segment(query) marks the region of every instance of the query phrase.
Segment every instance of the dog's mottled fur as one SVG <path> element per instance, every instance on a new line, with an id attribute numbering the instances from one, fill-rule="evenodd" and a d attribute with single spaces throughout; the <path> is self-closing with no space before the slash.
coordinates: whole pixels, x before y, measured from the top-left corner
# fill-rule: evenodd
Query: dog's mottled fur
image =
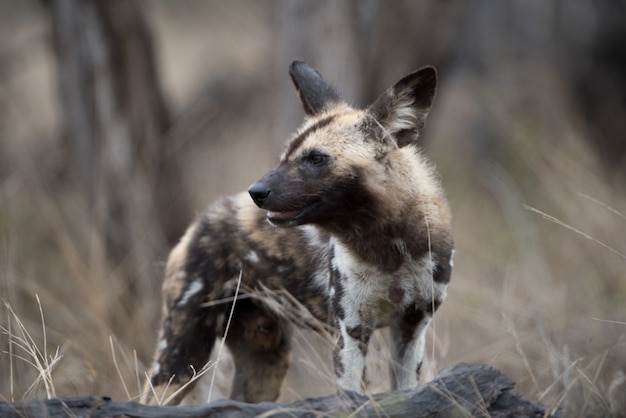
<path id="1" fill-rule="evenodd" d="M 288 143 L 278 165 L 250 188 L 248 192 L 218 201 L 196 220 L 169 256 L 163 287 L 163 322 L 150 376 L 152 388 L 145 390 L 143 402 L 153 402 L 180 389 L 206 363 L 217 336 L 223 332 L 223 318 L 228 315 L 239 278 L 243 296 L 237 299 L 226 343 L 233 356 L 236 368 L 231 398 L 253 402 L 276 399 L 289 364 L 289 319 L 254 293 L 270 290 L 291 295 L 316 318 L 337 331 L 334 355 L 338 387 L 362 392 L 369 337 L 377 327 L 390 326 L 392 360 L 390 366 L 393 388 L 404 389 L 416 386 L 424 351 L 426 329 L 434 312 L 445 298 L 452 265 L 453 245 L 448 204 L 433 170 L 414 145 L 434 100 L 437 80 L 435 68 L 426 67 L 404 77 L 365 110 L 352 109 L 317 72 L 303 62 L 294 62 L 289 69 L 305 110 L 306 121 Z M 188 388 L 174 396 L 172 402 L 180 401 Z"/>

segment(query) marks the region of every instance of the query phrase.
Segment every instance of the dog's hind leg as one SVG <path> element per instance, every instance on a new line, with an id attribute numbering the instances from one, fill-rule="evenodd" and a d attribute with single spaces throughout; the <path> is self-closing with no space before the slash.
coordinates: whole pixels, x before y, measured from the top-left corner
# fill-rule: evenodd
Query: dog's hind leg
<path id="1" fill-rule="evenodd" d="M 216 336 L 216 331 L 219 312 L 213 307 L 209 308 L 203 307 L 201 301 L 188 301 L 191 303 L 181 304 L 184 299 L 179 299 L 178 302 L 166 306 L 158 343 L 153 364 L 149 374 L 150 386 L 146 386 L 141 400 L 143 403 L 158 404 L 166 403 L 171 404 L 178 404 L 195 383 L 193 379 L 205 366 L 209 358 Z M 187 293 L 194 290 L 191 283 L 187 288 Z"/>
<path id="2" fill-rule="evenodd" d="M 289 336 L 290 332 L 289 325 L 286 320 L 279 318 L 265 307 L 259 301 L 251 299 L 241 299 L 236 302 L 235 310 L 226 339 L 227 345 L 233 355 L 235 366 L 235 374 L 231 395 L 231 399 L 249 402 L 274 401 L 279 397 L 281 387 L 289 365 L 290 353 Z"/>
<path id="3" fill-rule="evenodd" d="M 218 300 L 222 295 L 226 282 L 234 274 L 224 268 L 224 262 L 217 256 L 218 252 L 211 246 L 213 242 L 207 238 L 213 233 L 209 224 L 201 220 L 192 226 L 171 253 L 168 260 L 163 288 L 163 312 L 159 340 L 149 375 L 150 382 L 145 386 L 140 402 L 154 404 L 178 404 L 195 383 L 194 377 L 205 367 L 215 341 L 220 316 L 226 307 L 222 304 L 207 306 L 205 302 Z"/>

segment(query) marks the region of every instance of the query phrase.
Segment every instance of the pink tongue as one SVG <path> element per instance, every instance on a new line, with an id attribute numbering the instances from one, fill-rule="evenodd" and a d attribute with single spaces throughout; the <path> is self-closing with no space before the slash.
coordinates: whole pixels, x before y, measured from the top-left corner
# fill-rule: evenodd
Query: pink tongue
<path id="1" fill-rule="evenodd" d="M 279 212 L 273 212 L 269 211 L 267 216 L 273 219 L 277 219 L 281 220 L 290 219 L 296 216 L 299 212 L 300 211 Z"/>

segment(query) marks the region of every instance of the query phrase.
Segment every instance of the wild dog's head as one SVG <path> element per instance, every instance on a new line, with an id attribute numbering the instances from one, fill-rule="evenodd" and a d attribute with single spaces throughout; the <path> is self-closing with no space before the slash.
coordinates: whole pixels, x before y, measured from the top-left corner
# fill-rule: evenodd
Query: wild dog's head
<path id="1" fill-rule="evenodd" d="M 345 226 L 356 219 L 364 223 L 364 216 L 375 216 L 375 200 L 380 197 L 380 190 L 374 194 L 371 185 L 377 182 L 378 190 L 385 187 L 384 173 L 391 167 L 388 157 L 396 151 L 414 142 L 423 126 L 435 96 L 437 79 L 434 67 L 425 67 L 406 76 L 389 89 L 365 110 L 354 109 L 342 100 L 335 88 L 324 80 L 318 72 L 303 62 L 295 61 L 290 65 L 290 74 L 300 97 L 306 116 L 305 122 L 288 143 L 277 166 L 249 188 L 250 195 L 259 207 L 268 211 L 267 219 L 276 226 L 291 226 L 305 224 L 315 224 L 332 228 Z"/>

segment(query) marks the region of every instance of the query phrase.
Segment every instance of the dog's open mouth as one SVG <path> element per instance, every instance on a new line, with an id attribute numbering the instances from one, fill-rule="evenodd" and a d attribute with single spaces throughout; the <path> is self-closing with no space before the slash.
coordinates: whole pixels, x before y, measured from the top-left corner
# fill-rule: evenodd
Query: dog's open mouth
<path id="1" fill-rule="evenodd" d="M 281 212 L 275 211 L 267 211 L 267 218 L 271 223 L 275 225 L 284 227 L 298 225 L 306 222 L 307 215 L 318 205 L 318 201 L 313 201 L 301 209 Z"/>
<path id="2" fill-rule="evenodd" d="M 269 211 L 267 214 L 267 219 L 273 224 L 277 225 L 281 225 L 289 223 L 295 221 L 300 213 L 300 211 L 296 210 L 297 211 L 279 212 L 275 212 Z"/>

